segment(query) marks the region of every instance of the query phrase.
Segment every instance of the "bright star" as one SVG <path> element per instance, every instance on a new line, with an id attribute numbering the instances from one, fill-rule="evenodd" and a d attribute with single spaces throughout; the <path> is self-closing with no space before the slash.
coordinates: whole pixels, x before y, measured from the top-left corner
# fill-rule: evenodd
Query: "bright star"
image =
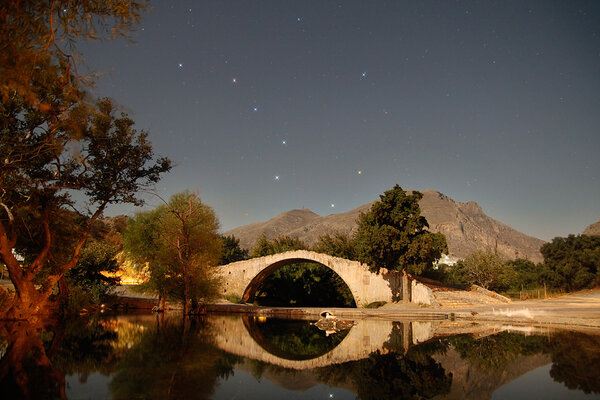
<path id="1" fill-rule="evenodd" d="M 366 72 L 362 72 L 361 75 L 361 77 L 365 78 L 367 75 L 367 73 Z"/>
<path id="2" fill-rule="evenodd" d="M 299 17 L 297 17 L 297 22 L 301 22 L 301 18 Z"/>
<path id="3" fill-rule="evenodd" d="M 183 64 L 181 63 L 179 63 L 178 66 L 179 68 L 183 68 Z"/>
<path id="4" fill-rule="evenodd" d="M 279 181 L 280 177 L 279 176 L 275 176 L 274 179 L 274 180 Z"/>
<path id="5" fill-rule="evenodd" d="M 334 208 L 335 206 L 335 204 L 333 203 L 331 203 L 331 208 Z"/>
<path id="6" fill-rule="evenodd" d="M 253 112 L 257 112 L 258 111 L 258 107 L 253 107 Z"/>
<path id="7" fill-rule="evenodd" d="M 232 80 L 232 83 L 235 84 L 237 83 L 237 78 L 234 77 Z"/>
<path id="8" fill-rule="evenodd" d="M 362 174 L 362 170 L 358 170 L 357 172 L 359 176 L 360 175 Z"/>
<path id="9" fill-rule="evenodd" d="M 286 140 L 282 140 L 282 145 L 286 145 Z"/>

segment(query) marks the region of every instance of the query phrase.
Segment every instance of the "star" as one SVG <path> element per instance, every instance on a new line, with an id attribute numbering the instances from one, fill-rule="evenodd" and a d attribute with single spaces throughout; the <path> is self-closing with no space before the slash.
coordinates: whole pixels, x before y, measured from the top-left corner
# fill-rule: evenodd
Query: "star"
<path id="1" fill-rule="evenodd" d="M 358 175 L 362 175 L 362 170 L 358 170 L 357 173 Z"/>
<path id="2" fill-rule="evenodd" d="M 286 140 L 282 140 L 282 145 L 286 145 Z"/>
<path id="3" fill-rule="evenodd" d="M 367 74 L 366 72 L 362 72 L 361 75 L 362 78 L 366 78 Z"/>
<path id="4" fill-rule="evenodd" d="M 274 178 L 275 181 L 279 181 L 280 178 L 277 174 Z"/>
<path id="5" fill-rule="evenodd" d="M 332 207 L 330 208 L 332 208 L 336 207 L 335 206 L 334 202 L 333 204 L 332 202 L 330 206 Z"/>
<path id="6" fill-rule="evenodd" d="M 232 83 L 235 84 L 237 83 L 237 78 L 233 77 L 235 78 L 232 78 Z"/>
<path id="7" fill-rule="evenodd" d="M 252 111 L 253 109 L 253 112 L 257 112 L 258 111 L 258 107 L 253 107 Z"/>
<path id="8" fill-rule="evenodd" d="M 183 63 L 179 63 L 178 66 L 178 68 L 183 68 Z"/>
<path id="9" fill-rule="evenodd" d="M 297 22 L 301 22 L 301 17 L 297 17 Z"/>

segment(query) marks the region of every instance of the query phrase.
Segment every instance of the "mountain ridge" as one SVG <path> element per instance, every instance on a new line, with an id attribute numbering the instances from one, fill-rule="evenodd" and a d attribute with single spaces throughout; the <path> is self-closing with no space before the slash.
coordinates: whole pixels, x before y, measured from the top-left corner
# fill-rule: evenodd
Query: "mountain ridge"
<path id="1" fill-rule="evenodd" d="M 596 222 L 591 224 L 585 228 L 582 234 L 585 235 L 600 235 L 600 220 L 599 220 Z"/>
<path id="2" fill-rule="evenodd" d="M 435 190 L 424 190 L 420 205 L 422 214 L 427 219 L 431 231 L 446 234 L 450 255 L 462 259 L 478 249 L 487 249 L 495 251 L 506 258 L 526 258 L 536 262 L 542 262 L 542 257 L 539 250 L 544 241 L 524 234 L 486 215 L 480 205 L 473 201 L 459 202 Z M 284 212 L 265 222 L 257 222 L 226 231 L 226 235 L 235 235 L 243 248 L 252 248 L 257 238 L 264 233 L 269 240 L 281 235 L 287 235 L 301 239 L 311 246 L 321 235 L 339 233 L 352 234 L 358 227 L 357 220 L 361 212 L 367 212 L 374 202 L 370 202 L 343 213 L 321 216 L 308 209 L 297 209 Z"/>

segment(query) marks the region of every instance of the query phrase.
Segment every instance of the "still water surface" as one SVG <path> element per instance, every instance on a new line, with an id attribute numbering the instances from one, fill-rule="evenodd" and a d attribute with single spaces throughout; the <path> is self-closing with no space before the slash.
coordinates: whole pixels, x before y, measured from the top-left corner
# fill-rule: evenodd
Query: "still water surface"
<path id="1" fill-rule="evenodd" d="M 73 321 L 64 325 L 44 328 L 21 323 L 0 325 L 0 385 L 4 398 L 141 399 L 444 399 L 557 399 L 600 398 L 600 336 L 574 332 L 487 325 L 462 324 L 455 322 L 402 322 L 359 320 L 350 329 L 334 332 L 331 326 L 318 327 L 306 321 L 234 316 L 213 316 L 183 321 L 176 316 L 124 315 Z"/>

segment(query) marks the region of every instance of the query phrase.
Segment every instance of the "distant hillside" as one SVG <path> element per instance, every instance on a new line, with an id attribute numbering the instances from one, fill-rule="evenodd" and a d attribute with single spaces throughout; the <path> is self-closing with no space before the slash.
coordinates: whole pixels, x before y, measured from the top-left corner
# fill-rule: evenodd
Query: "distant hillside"
<path id="1" fill-rule="evenodd" d="M 600 235 L 600 220 L 592 224 L 585 228 L 585 229 L 583 232 L 584 235 Z"/>
<path id="2" fill-rule="evenodd" d="M 450 255 L 463 258 L 478 249 L 494 249 L 506 258 L 527 258 L 535 262 L 543 261 L 539 249 L 544 241 L 524 234 L 513 229 L 506 225 L 487 216 L 476 202 L 457 202 L 437 191 L 425 190 L 420 204 L 423 215 L 427 218 L 431 231 L 445 233 L 448 242 Z M 322 235 L 335 232 L 350 233 L 356 230 L 358 216 L 369 209 L 372 203 L 368 203 L 345 213 L 321 216 L 307 209 L 287 211 L 266 222 L 259 222 L 233 229 L 224 233 L 234 235 L 240 239 L 241 247 L 252 248 L 257 238 L 264 232 L 269 240 L 282 234 L 297 237 L 309 244 L 313 244 Z"/>

